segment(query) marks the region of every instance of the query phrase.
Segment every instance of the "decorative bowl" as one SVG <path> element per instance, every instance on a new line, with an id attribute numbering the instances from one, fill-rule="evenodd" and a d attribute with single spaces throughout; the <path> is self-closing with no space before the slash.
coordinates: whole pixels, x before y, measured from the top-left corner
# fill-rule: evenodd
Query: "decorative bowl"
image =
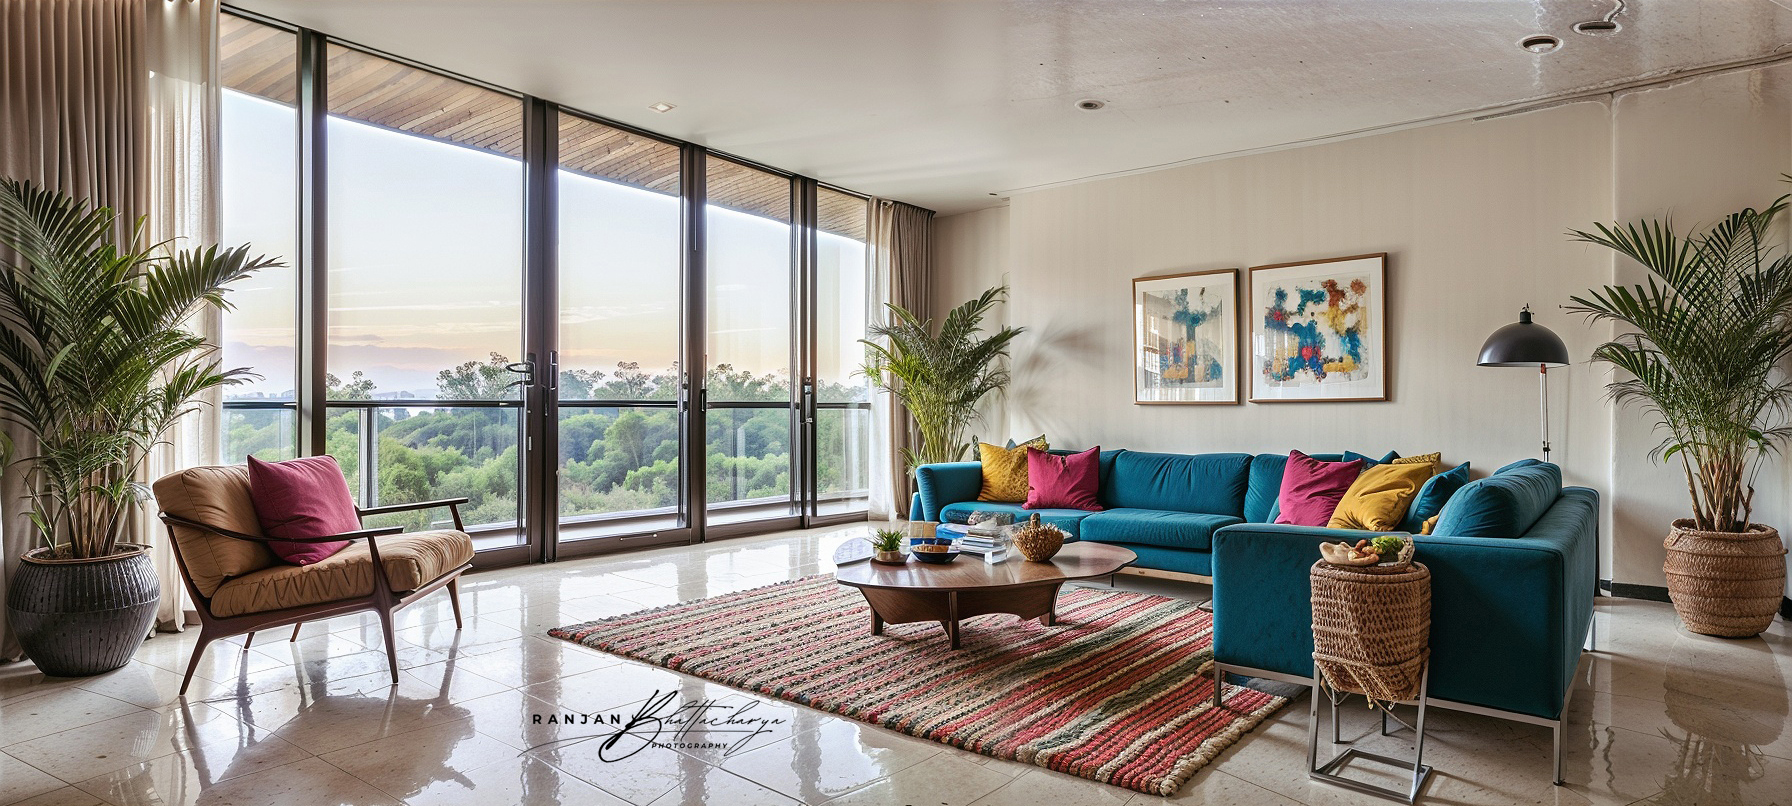
<path id="1" fill-rule="evenodd" d="M 1049 562 L 1058 552 L 1064 544 L 1066 533 L 1057 527 L 1049 525 L 1029 525 L 1018 528 L 1013 536 L 1013 546 L 1026 560 L 1034 562 Z"/>
<path id="2" fill-rule="evenodd" d="M 940 542 L 924 543 L 913 546 L 911 551 L 914 558 L 920 562 L 936 564 L 945 564 L 954 561 L 960 554 L 959 550 L 948 543 Z"/>

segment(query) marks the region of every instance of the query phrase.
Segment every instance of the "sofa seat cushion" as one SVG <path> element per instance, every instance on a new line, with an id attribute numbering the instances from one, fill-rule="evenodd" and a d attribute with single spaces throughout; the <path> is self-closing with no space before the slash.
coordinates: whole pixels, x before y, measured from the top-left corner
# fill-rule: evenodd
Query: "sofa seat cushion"
<path id="1" fill-rule="evenodd" d="M 1213 532 L 1225 526 L 1242 523 L 1244 519 L 1234 516 L 1127 508 L 1110 510 L 1092 514 L 1082 522 L 1081 538 L 1094 542 L 1148 545 L 1196 551 L 1211 551 Z"/>
<path id="2" fill-rule="evenodd" d="M 1013 514 L 1015 523 L 1025 522 L 1031 515 L 1039 514 L 1042 522 L 1063 529 L 1071 539 L 1079 537 L 1079 525 L 1083 519 L 1093 514 L 1087 511 L 1070 509 L 1040 509 L 1030 510 L 1017 503 L 977 501 L 962 501 L 949 504 L 941 508 L 941 520 L 949 522 L 963 522 L 971 513 L 981 511 Z"/>
<path id="3" fill-rule="evenodd" d="M 372 555 L 365 540 L 361 540 L 318 562 L 306 566 L 278 565 L 223 582 L 210 602 L 214 616 L 225 617 L 290 608 L 365 596 L 374 590 Z M 381 557 L 394 592 L 411 591 L 472 560 L 475 551 L 468 535 L 452 529 L 401 534 L 378 538 Z"/>

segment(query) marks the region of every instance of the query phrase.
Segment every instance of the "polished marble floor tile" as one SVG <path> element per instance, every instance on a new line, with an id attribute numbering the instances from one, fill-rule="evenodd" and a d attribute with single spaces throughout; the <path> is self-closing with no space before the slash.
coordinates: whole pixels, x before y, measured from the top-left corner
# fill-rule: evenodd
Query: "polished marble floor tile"
<path id="1" fill-rule="evenodd" d="M 1385 802 L 1306 778 L 1307 701 L 1301 697 L 1226 750 L 1171 798 L 1149 796 L 1010 761 L 993 759 L 545 637 L 547 629 L 831 571 L 832 550 L 866 528 L 863 524 L 472 574 L 461 585 L 466 628 L 456 631 L 445 595 L 418 602 L 396 619 L 400 681 L 392 685 L 378 618 L 363 613 L 304 625 L 297 643 L 283 629 L 212 645 L 187 698 L 176 695 L 197 634 L 164 634 L 144 643 L 132 665 L 80 681 L 46 678 L 26 663 L 0 666 L 0 806 L 123 804 L 592 804 L 596 806 L 674 806 L 799 803 L 1030 806 L 1064 804 L 1368 804 Z M 1550 785 L 1552 735 L 1547 728 L 1433 709 L 1425 759 L 1437 768 L 1425 802 L 1456 804 L 1752 804 L 1792 806 L 1791 627 L 1782 621 L 1760 638 L 1735 641 L 1691 635 L 1665 604 L 1603 598 L 1598 605 L 1596 650 L 1583 662 L 1569 712 L 1565 787 Z M 648 712 L 657 694 L 663 707 L 748 708 L 769 726 L 751 737 L 651 737 L 618 723 Z M 1378 723 L 1360 704 L 1343 709 L 1344 733 L 1366 749 L 1403 756 L 1412 750 L 1409 731 L 1379 736 Z M 1122 576 L 1118 587 L 1202 599 L 1203 586 Z M 1354 771 L 1372 782 L 1397 783 L 1390 771 L 1364 767 Z"/>

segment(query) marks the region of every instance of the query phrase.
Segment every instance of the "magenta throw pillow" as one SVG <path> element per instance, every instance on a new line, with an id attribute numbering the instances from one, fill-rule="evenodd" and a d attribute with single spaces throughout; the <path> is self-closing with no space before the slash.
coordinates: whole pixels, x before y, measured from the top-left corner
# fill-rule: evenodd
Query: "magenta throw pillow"
<path id="1" fill-rule="evenodd" d="M 327 455 L 277 462 L 267 462 L 248 457 L 252 499 L 263 533 L 270 538 L 294 538 L 325 537 L 361 529 L 357 508 L 340 468 L 333 457 Z M 302 566 L 318 562 L 349 546 L 349 540 L 322 543 L 271 542 L 269 549 L 286 562 Z"/>
<path id="2" fill-rule="evenodd" d="M 1089 511 L 1100 511 L 1104 508 L 1098 503 L 1099 480 L 1099 446 L 1082 452 L 1066 455 L 1058 455 L 1032 448 L 1027 453 L 1029 491 L 1023 509 L 1073 509 Z"/>
<path id="3" fill-rule="evenodd" d="M 1326 462 L 1314 459 L 1298 451 L 1292 451 L 1287 459 L 1278 499 L 1280 511 L 1275 523 L 1322 527 L 1326 526 L 1343 496 L 1364 468 L 1365 462 L 1360 459 L 1347 462 Z"/>

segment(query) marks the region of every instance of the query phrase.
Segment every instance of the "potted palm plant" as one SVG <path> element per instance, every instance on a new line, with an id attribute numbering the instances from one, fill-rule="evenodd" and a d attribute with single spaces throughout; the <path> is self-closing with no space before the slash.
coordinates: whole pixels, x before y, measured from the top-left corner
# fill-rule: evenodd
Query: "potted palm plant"
<path id="1" fill-rule="evenodd" d="M 1666 540 L 1665 573 L 1671 600 L 1686 627 L 1695 633 L 1731 637 L 1754 636 L 1770 626 L 1785 590 L 1785 548 L 1775 527 L 1752 521 L 1753 479 L 1792 433 L 1786 418 L 1792 403 L 1792 380 L 1776 369 L 1792 355 L 1792 259 L 1770 243 L 1773 224 L 1792 197 L 1782 197 L 1764 209 L 1744 209 L 1707 228 L 1676 234 L 1668 221 L 1643 221 L 1622 226 L 1598 224 L 1595 232 L 1570 231 L 1574 239 L 1604 246 L 1641 264 L 1651 274 L 1646 284 L 1607 286 L 1573 298 L 1569 310 L 1618 325 L 1621 336 L 1594 349 L 1593 357 L 1622 371 L 1607 387 L 1615 402 L 1640 406 L 1655 422 L 1664 440 L 1649 454 L 1653 460 L 1677 463 L 1683 471 L 1692 503 L 1692 517 L 1676 520 Z"/>
<path id="2" fill-rule="evenodd" d="M 30 455 L 5 465 L 5 472 L 29 474 L 29 516 L 43 545 L 26 553 L 8 591 L 7 616 L 26 653 L 46 675 L 94 675 L 126 664 L 152 624 L 161 591 L 146 546 L 125 542 L 130 516 L 147 494 L 135 477 L 151 448 L 203 391 L 242 382 L 247 370 L 220 370 L 215 348 L 184 325 L 205 304 L 224 306 L 226 286 L 276 262 L 249 255 L 248 247 L 179 249 L 145 240 L 140 219 L 128 239 L 117 236 L 117 213 L 25 182 L 0 178 L 0 416 L 30 438 L 21 448 Z"/>
<path id="3" fill-rule="evenodd" d="M 988 394 L 1000 394 L 1011 380 L 1007 369 L 996 361 L 1007 356 L 1009 343 L 1025 329 L 1007 326 L 985 337 L 980 328 L 987 313 L 1006 296 L 1007 286 L 997 286 L 951 310 L 938 327 L 895 304 L 886 304 L 891 320 L 869 328 L 870 338 L 861 340 L 867 350 L 867 360 L 860 371 L 878 388 L 892 393 L 910 413 L 920 438 L 919 450 L 903 447 L 903 457 L 910 470 L 922 464 L 962 460 L 972 446 L 965 440 L 965 431 L 977 415 L 976 407 Z"/>

